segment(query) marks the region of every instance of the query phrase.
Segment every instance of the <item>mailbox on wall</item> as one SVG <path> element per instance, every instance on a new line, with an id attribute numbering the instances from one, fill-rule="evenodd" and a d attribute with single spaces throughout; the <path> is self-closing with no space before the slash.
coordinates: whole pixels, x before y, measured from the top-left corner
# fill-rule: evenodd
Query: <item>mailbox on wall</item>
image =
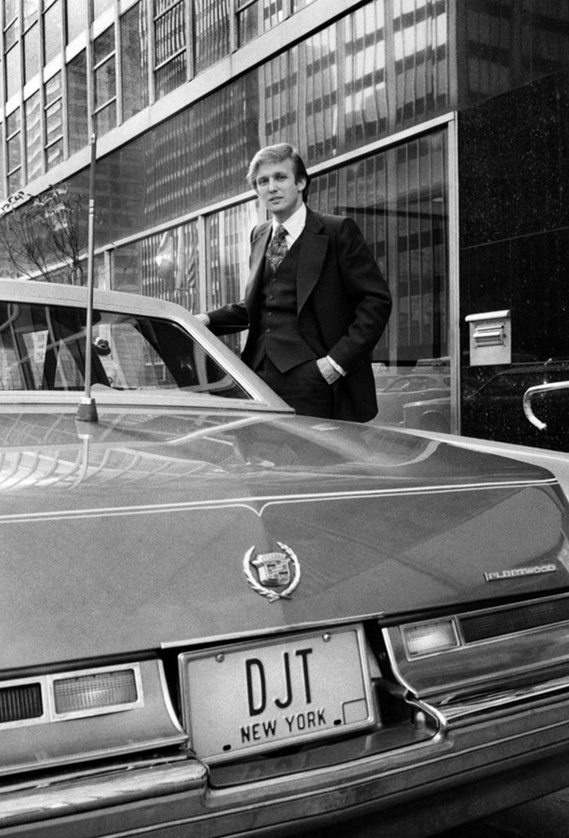
<path id="1" fill-rule="evenodd" d="M 511 364 L 511 310 L 502 310 L 469 315 L 465 318 L 470 330 L 470 366 Z"/>

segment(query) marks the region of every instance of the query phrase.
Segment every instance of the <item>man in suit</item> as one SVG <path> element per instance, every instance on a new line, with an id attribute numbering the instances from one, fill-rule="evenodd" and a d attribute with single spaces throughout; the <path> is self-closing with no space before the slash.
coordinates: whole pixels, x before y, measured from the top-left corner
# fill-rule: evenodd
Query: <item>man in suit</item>
<path id="1" fill-rule="evenodd" d="M 304 163 L 293 147 L 285 143 L 260 149 L 251 162 L 247 177 L 262 203 L 272 216 L 272 220 L 256 227 L 251 234 L 250 276 L 243 301 L 227 305 L 197 316 L 219 335 L 250 329 L 242 355 L 243 360 L 300 414 L 365 422 L 377 414 L 377 406 L 370 354 L 385 328 L 391 309 L 391 298 L 388 287 L 358 227 L 351 218 L 313 213 L 305 204 L 309 179 Z"/>

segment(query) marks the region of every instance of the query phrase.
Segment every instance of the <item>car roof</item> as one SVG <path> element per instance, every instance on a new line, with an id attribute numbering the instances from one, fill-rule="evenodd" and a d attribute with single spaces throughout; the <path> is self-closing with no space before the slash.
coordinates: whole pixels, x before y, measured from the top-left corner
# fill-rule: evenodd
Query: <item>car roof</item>
<path id="1" fill-rule="evenodd" d="M 214 359 L 230 372 L 252 397 L 251 401 L 234 399 L 229 406 L 226 399 L 219 399 L 221 407 L 239 407 L 253 411 L 264 410 L 283 412 L 295 412 L 243 363 L 237 355 L 184 307 L 175 303 L 140 294 L 96 289 L 93 294 L 93 304 L 95 309 L 168 320 L 177 324 L 187 332 L 197 337 Z M 88 287 L 23 279 L 0 278 L 0 302 L 6 302 L 68 306 L 86 309 L 88 302 Z M 52 393 L 45 391 L 0 391 L 0 403 L 5 404 L 25 401 L 29 403 L 35 399 L 48 403 L 69 402 L 77 398 L 75 393 Z M 133 403 L 154 402 L 164 398 L 164 394 L 136 393 L 129 391 L 128 400 Z M 168 392 L 168 401 L 179 406 L 188 405 L 188 394 Z M 98 400 L 115 402 L 120 398 L 120 394 L 98 393 Z"/>

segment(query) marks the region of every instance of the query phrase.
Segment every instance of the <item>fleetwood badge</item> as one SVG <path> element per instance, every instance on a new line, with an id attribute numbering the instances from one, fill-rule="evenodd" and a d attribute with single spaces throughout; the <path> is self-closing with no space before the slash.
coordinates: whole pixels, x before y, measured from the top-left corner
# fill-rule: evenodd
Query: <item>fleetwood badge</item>
<path id="1" fill-rule="evenodd" d="M 252 589 L 272 602 L 284 598 L 288 598 L 299 584 L 301 574 L 298 560 L 294 552 L 285 543 L 277 542 L 282 552 L 274 552 L 262 554 L 256 553 L 254 546 L 249 549 L 245 555 L 243 562 L 243 569 L 246 577 Z"/>

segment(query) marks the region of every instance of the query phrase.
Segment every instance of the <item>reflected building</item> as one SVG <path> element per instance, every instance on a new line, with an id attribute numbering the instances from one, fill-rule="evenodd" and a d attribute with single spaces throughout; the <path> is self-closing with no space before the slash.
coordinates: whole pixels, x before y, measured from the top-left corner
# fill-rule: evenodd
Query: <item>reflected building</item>
<path id="1" fill-rule="evenodd" d="M 242 296 L 247 277 L 250 228 L 263 216 L 244 179 L 248 162 L 260 146 L 285 141 L 297 145 L 313 176 L 309 202 L 314 209 L 355 217 L 392 289 L 394 308 L 389 326 L 374 354 L 378 393 L 409 389 L 414 401 L 394 421 L 492 436 L 494 430 L 462 408 L 467 392 L 484 384 L 495 368 L 470 364 L 468 315 L 507 308 L 512 318 L 511 364 L 569 355 L 563 317 L 569 303 L 565 289 L 567 220 L 563 194 L 567 176 L 564 119 L 569 12 L 560 0 L 366 0 L 26 0 L 2 0 L 1 187 L 4 201 L 20 189 L 34 196 L 63 181 L 78 194 L 87 196 L 90 125 L 97 132 L 96 227 L 96 274 L 98 285 L 171 299 L 196 312 Z M 414 387 L 418 374 L 431 376 L 423 395 Z M 440 396 L 441 379 L 449 392 Z"/>

